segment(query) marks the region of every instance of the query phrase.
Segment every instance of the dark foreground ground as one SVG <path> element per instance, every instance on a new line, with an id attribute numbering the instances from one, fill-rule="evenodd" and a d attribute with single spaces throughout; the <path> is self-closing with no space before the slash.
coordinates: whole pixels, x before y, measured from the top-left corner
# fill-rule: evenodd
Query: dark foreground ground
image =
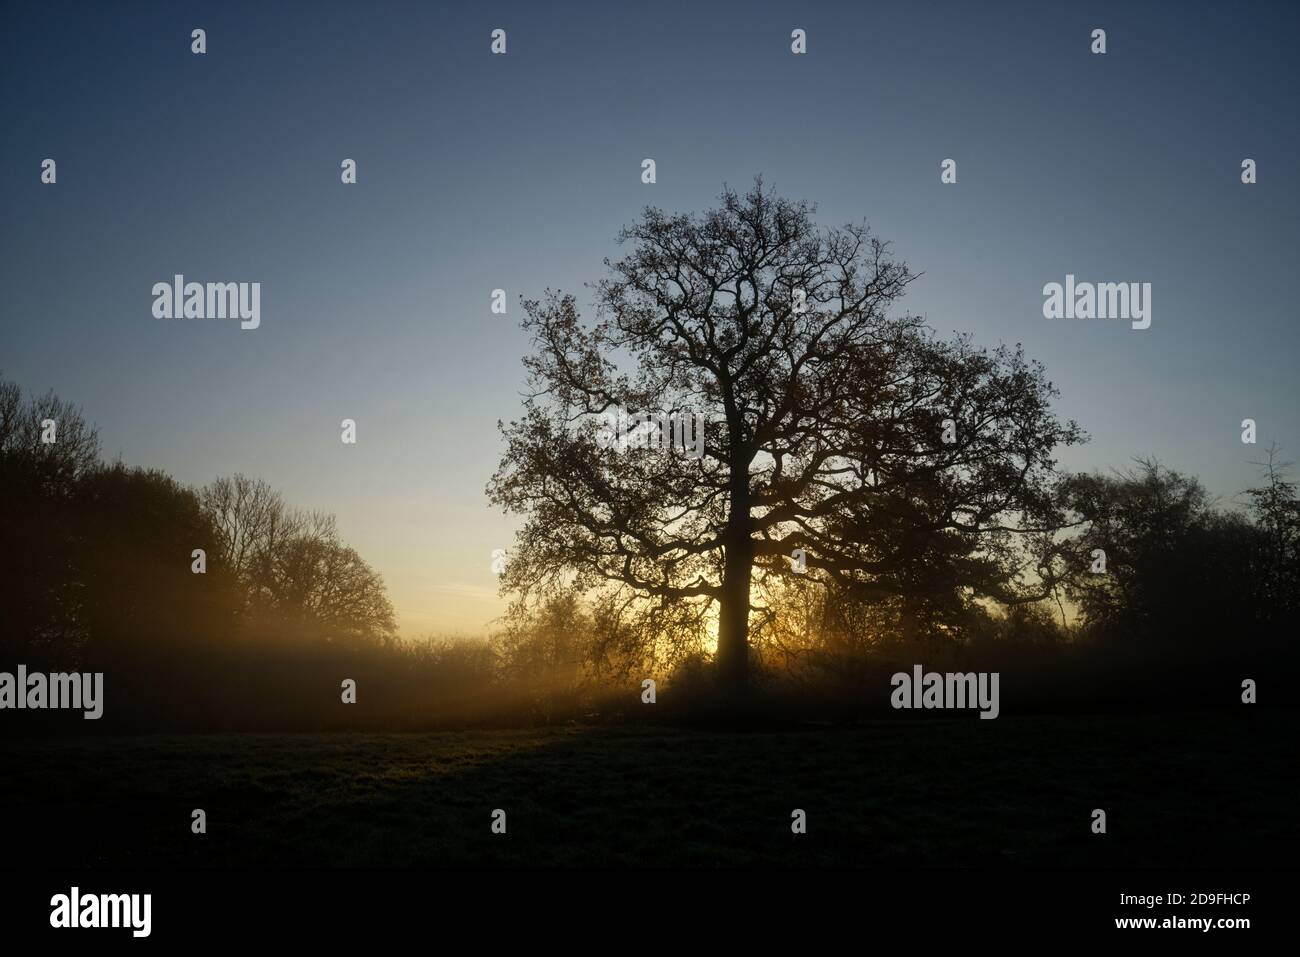
<path id="1" fill-rule="evenodd" d="M 741 733 L 658 727 L 597 727 L 404 734 L 359 733 L 162 736 L 1 741 L 0 815 L 5 831 L 0 867 L 62 866 L 635 865 L 841 865 L 1290 866 L 1296 859 L 1297 713 L 1248 709 L 1212 713 L 892 721 L 774 733 Z M 1108 834 L 1090 833 L 1092 809 L 1107 810 Z M 208 834 L 191 834 L 192 809 L 207 810 Z M 807 835 L 791 834 L 791 810 L 807 811 Z M 507 810 L 507 834 L 491 834 L 491 811 Z"/>

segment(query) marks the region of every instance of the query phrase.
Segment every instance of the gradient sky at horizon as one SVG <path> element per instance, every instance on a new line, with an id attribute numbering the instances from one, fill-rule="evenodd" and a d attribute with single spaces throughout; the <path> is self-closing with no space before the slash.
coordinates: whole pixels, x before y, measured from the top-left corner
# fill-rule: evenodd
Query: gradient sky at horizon
<path id="1" fill-rule="evenodd" d="M 161 469 L 194 486 L 237 471 L 269 480 L 291 504 L 335 512 L 344 538 L 385 577 L 404 634 L 481 631 L 501 610 L 489 555 L 510 543 L 515 522 L 488 505 L 483 490 L 503 451 L 495 422 L 518 414 L 526 341 L 517 297 L 559 288 L 591 301 L 582 284 L 599 279 L 617 233 L 651 203 L 673 212 L 708 208 L 726 183 L 743 190 L 759 173 L 781 195 L 815 202 L 824 225 L 865 220 L 922 276 L 902 304 L 942 333 L 969 332 L 977 344 L 1022 343 L 1060 389 L 1057 409 L 1086 428 L 1093 440 L 1061 457 L 1071 469 L 1112 469 L 1145 454 L 1198 476 L 1225 501 L 1250 485 L 1269 442 L 1300 459 L 1300 329 L 1295 304 L 1300 198 L 1296 180 L 1299 4 L 808 3 L 504 4 L 164 2 L 121 4 L 8 3 L 0 42 L 0 373 L 31 391 L 55 390 L 97 422 L 106 456 Z M 1070 273 L 1080 280 L 1152 282 L 1153 326 L 1136 332 L 1123 322 L 1044 320 L 1041 287 Z M 262 325 L 153 319 L 151 285 L 179 273 L 194 281 L 261 281 Z M 339 443 L 339 420 L 352 417 L 360 429 L 356 447 Z M 490 314 L 492 288 L 507 289 L 509 316 Z M 508 55 L 489 54 L 489 32 L 508 30 Z M 1260 445 L 1240 444 L 1244 417 L 1258 420 Z M 39 184 L 41 160 L 58 160 L 58 185 Z M 358 185 L 339 183 L 342 158 L 358 160 Z M 1242 158 L 1258 160 L 1259 184 L 1240 184 Z M 1092 28 L 1107 29 L 1109 53 L 1089 53 Z M 939 162 L 957 159 L 958 184 L 940 184 Z M 807 30 L 809 53 L 790 54 L 790 30 Z M 208 54 L 190 54 L 192 28 L 207 30 Z M 642 158 L 657 160 L 658 183 L 640 183 Z"/>

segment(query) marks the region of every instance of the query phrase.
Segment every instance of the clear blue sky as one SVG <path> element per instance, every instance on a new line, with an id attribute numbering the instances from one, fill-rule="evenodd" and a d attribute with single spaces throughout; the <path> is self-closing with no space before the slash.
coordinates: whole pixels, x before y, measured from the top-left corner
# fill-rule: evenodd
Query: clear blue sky
<path id="1" fill-rule="evenodd" d="M 106 452 L 198 484 L 237 470 L 269 480 L 294 504 L 336 512 L 344 537 L 386 577 L 404 632 L 479 631 L 499 610 L 489 553 L 511 542 L 513 522 L 489 508 L 482 491 L 502 452 L 495 421 L 516 415 L 523 378 L 518 296 L 555 288 L 586 294 L 617 234 L 648 203 L 679 212 L 710 206 L 725 182 L 743 188 L 759 173 L 783 195 L 815 201 L 825 224 L 865 219 L 923 276 L 904 302 L 942 332 L 969 331 L 978 343 L 1022 342 L 1062 390 L 1058 408 L 1093 435 L 1064 459 L 1071 468 L 1111 468 L 1153 454 L 1227 498 L 1253 482 L 1252 460 L 1274 439 L 1300 459 L 1300 326 L 1295 293 L 1300 207 L 1296 103 L 1300 4 L 1230 3 L 539 3 L 100 3 L 7 3 L 0 39 L 0 370 L 30 390 L 54 389 L 97 421 Z M 262 326 L 154 320 L 150 287 L 177 272 L 197 281 L 261 281 Z M 1152 282 L 1153 326 L 1044 320 L 1041 287 L 1069 273 L 1082 280 Z M 1261 445 L 1241 445 L 1239 422 L 1257 419 Z M 490 314 L 492 288 L 508 290 L 510 315 Z M 1258 161 L 1259 184 L 1240 185 L 1242 158 Z M 339 443 L 342 418 L 359 422 L 358 445 Z M 508 55 L 490 55 L 489 33 L 508 30 Z M 339 183 L 343 158 L 358 160 L 358 185 Z M 58 160 L 58 185 L 38 181 L 43 158 Z M 957 159 L 958 184 L 940 184 L 939 163 Z M 790 54 L 790 31 L 807 30 L 809 53 Z M 190 54 L 190 31 L 207 30 L 208 54 Z M 1094 27 L 1107 30 L 1108 54 L 1088 52 Z M 657 160 L 658 183 L 640 183 L 642 158 Z"/>

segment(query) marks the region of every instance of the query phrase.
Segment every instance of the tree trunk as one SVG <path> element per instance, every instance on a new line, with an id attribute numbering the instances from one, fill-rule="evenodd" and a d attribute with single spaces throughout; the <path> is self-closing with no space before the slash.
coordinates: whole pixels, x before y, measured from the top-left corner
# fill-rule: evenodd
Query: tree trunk
<path id="1" fill-rule="evenodd" d="M 747 686 L 749 673 L 748 635 L 751 577 L 753 561 L 753 544 L 745 528 L 733 530 L 725 549 L 725 565 L 719 621 L 717 662 L 721 684 L 729 690 L 741 691 Z"/>
<path id="2" fill-rule="evenodd" d="M 724 690 L 739 697 L 747 687 L 750 672 L 748 632 L 751 580 L 755 546 L 752 539 L 749 468 L 754 454 L 745 443 L 745 422 L 730 398 L 726 403 L 727 421 L 731 444 L 728 481 L 729 489 L 727 525 L 724 541 L 724 566 L 719 618 L 717 663 L 719 681 Z"/>

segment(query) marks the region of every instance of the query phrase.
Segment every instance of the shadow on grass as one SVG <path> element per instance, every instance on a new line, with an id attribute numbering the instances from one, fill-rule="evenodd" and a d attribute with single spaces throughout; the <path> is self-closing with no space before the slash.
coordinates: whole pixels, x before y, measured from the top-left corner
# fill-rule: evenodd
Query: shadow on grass
<path id="1" fill-rule="evenodd" d="M 649 866 L 820 865 L 1248 866 L 1290 864 L 1296 852 L 1292 789 L 1296 712 L 1249 710 L 1168 715 L 877 720 L 857 726 L 760 733 L 640 726 L 396 734 L 357 733 L 162 736 L 9 741 L 0 793 L 9 866 L 452 866 L 617 865 Z M 1108 834 L 1089 831 L 1094 807 L 1108 812 Z M 192 809 L 207 811 L 208 834 L 191 834 Z M 507 811 L 507 834 L 491 834 L 491 811 Z M 807 811 L 807 834 L 791 834 L 791 811 Z"/>

